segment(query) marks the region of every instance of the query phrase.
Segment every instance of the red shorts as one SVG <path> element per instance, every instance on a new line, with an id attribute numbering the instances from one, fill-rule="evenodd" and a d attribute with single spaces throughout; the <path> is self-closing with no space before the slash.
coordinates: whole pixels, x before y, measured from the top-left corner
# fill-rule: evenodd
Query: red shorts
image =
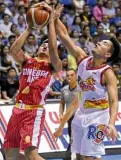
<path id="1" fill-rule="evenodd" d="M 4 144 L 3 147 L 6 148 L 20 148 L 21 151 L 23 151 L 27 148 L 31 146 L 34 146 L 38 148 L 39 146 L 41 134 L 43 130 L 44 124 L 45 114 L 45 110 L 43 109 L 33 109 L 31 110 L 19 109 L 15 107 L 14 106 L 11 117 L 8 124 L 7 129 L 6 135 L 4 140 Z"/>

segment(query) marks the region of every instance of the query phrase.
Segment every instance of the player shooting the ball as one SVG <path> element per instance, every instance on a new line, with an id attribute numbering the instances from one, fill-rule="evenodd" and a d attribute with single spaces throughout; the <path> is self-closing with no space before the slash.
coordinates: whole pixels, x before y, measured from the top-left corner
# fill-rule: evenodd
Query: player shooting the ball
<path id="1" fill-rule="evenodd" d="M 19 151 L 23 152 L 27 160 L 45 160 L 39 156 L 38 151 L 39 144 L 41 136 L 43 130 L 45 115 L 45 111 L 44 106 L 47 95 L 50 89 L 50 87 L 53 82 L 53 72 L 57 72 L 61 70 L 62 65 L 58 55 L 57 48 L 55 31 L 54 22 L 53 15 L 52 17 L 53 11 L 46 3 L 42 2 L 35 5 L 36 6 L 43 6 L 46 10 L 50 12 L 49 31 L 49 45 L 47 41 L 42 43 L 37 52 L 37 57 L 33 58 L 23 52 L 22 48 L 27 38 L 32 31 L 32 29 L 28 26 L 24 32 L 18 37 L 12 46 L 10 50 L 10 54 L 14 59 L 17 63 L 21 64 L 22 68 L 19 83 L 20 84 L 19 88 L 19 92 L 16 98 L 16 103 L 13 109 L 12 114 L 9 121 L 3 147 L 4 147 L 6 154 L 6 160 L 19 160 Z M 53 40 L 50 39 L 54 36 Z M 52 71 L 52 65 L 54 69 Z"/>

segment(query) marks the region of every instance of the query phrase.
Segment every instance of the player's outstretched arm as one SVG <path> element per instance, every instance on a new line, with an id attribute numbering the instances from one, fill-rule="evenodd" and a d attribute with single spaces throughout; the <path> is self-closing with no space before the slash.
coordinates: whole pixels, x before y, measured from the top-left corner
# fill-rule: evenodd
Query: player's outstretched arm
<path id="1" fill-rule="evenodd" d="M 56 32 L 61 40 L 64 46 L 66 47 L 70 54 L 72 54 L 76 59 L 78 63 L 82 58 L 84 58 L 86 56 L 87 56 L 85 52 L 79 47 L 75 45 L 73 41 L 71 39 L 65 26 L 60 20 L 58 17 L 59 17 L 62 11 L 63 7 L 62 5 L 59 5 L 56 10 L 56 15 L 57 19 L 55 20 Z"/>
<path id="2" fill-rule="evenodd" d="M 53 66 L 55 70 L 56 71 L 60 71 L 62 68 L 62 63 L 60 59 L 59 58 L 57 48 L 57 42 L 56 38 L 55 27 L 54 23 L 55 21 L 54 22 L 55 18 L 55 11 L 54 8 L 50 15 L 49 26 L 49 52 L 51 61 Z"/>
<path id="3" fill-rule="evenodd" d="M 31 32 L 31 30 L 28 26 L 25 31 L 19 36 L 13 44 L 10 49 L 10 54 L 14 59 L 15 61 L 21 64 L 25 61 L 27 57 L 24 53 L 21 48 L 22 48 L 27 38 Z"/>
<path id="4" fill-rule="evenodd" d="M 78 99 L 78 94 L 77 97 L 76 95 L 74 99 L 68 108 L 62 119 L 62 120 L 58 129 L 55 131 L 54 136 L 57 137 L 61 136 L 63 131 L 64 126 L 66 123 L 70 118 L 78 107 L 79 106 Z"/>
<path id="5" fill-rule="evenodd" d="M 108 126 L 107 126 L 109 130 L 109 137 L 113 140 L 115 140 L 116 139 L 118 135 L 117 136 L 117 132 L 115 128 L 115 123 L 118 111 L 118 95 L 117 84 L 117 80 L 112 70 L 107 70 L 106 72 L 105 70 L 104 77 L 106 84 L 108 92 L 109 101 L 110 113 L 110 117 Z"/>

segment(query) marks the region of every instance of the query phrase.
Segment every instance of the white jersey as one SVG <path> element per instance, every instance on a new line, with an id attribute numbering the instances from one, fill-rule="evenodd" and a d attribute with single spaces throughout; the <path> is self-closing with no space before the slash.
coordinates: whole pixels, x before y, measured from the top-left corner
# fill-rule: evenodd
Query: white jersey
<path id="1" fill-rule="evenodd" d="M 78 77 L 79 87 L 81 92 L 80 109 L 81 113 L 92 113 L 96 111 L 108 111 L 109 106 L 108 97 L 106 86 L 102 84 L 102 76 L 105 71 L 110 68 L 110 66 L 105 64 L 101 67 L 94 69 L 89 69 L 88 65 L 92 59 L 94 57 L 90 56 L 85 58 L 79 63 L 77 75 Z"/>

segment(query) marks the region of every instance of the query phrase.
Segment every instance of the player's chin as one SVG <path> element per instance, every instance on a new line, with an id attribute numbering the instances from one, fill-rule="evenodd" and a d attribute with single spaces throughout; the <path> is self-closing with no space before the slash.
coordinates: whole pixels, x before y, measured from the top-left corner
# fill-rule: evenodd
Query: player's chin
<path id="1" fill-rule="evenodd" d="M 42 52 L 37 55 L 40 57 L 49 57 L 49 56 L 46 52 Z"/>

